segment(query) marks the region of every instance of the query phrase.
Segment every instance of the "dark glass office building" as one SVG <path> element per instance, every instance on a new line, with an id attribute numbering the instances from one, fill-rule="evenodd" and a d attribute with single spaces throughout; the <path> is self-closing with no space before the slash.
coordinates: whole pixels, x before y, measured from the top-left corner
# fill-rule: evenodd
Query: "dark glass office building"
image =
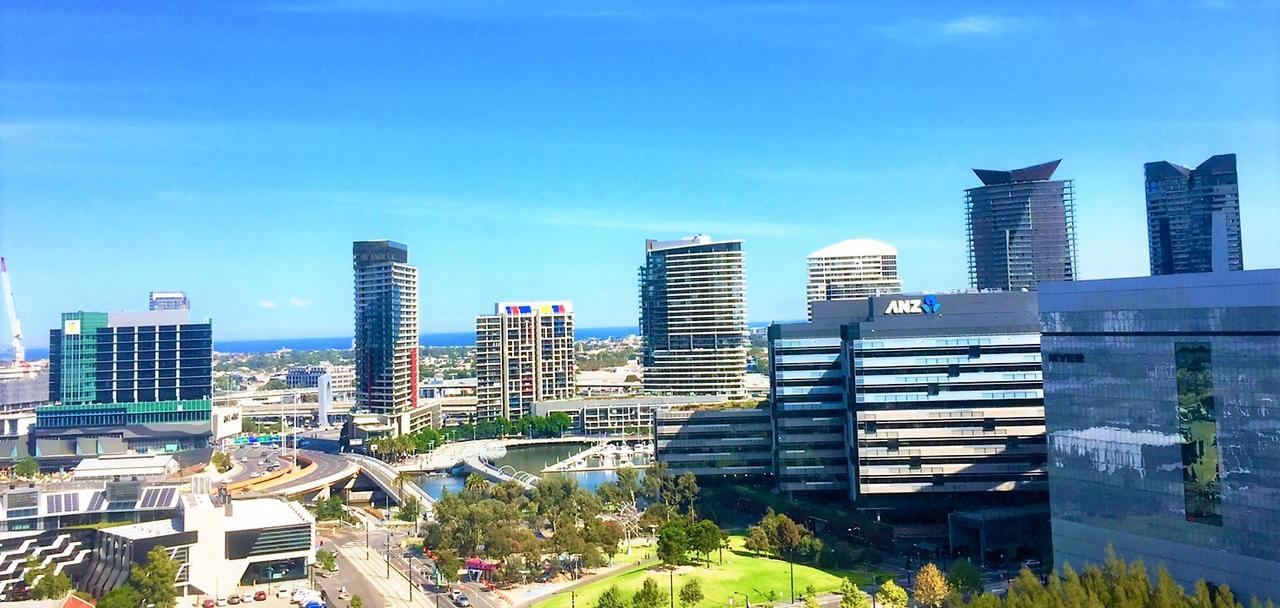
<path id="1" fill-rule="evenodd" d="M 1076 269 L 1073 180 L 1051 180 L 1061 160 L 1015 170 L 973 170 L 984 185 L 966 190 L 966 218 L 969 252 L 969 269 L 971 285 L 979 289 L 1034 290 L 1039 282 L 1075 280 Z"/>
<path id="2" fill-rule="evenodd" d="M 1039 290 L 1050 463 L 1050 489 L 1055 566 L 1103 562 L 1108 545 L 1127 560 L 1142 558 L 1150 569 L 1162 564 L 1187 587 L 1199 579 L 1232 586 L 1237 598 L 1252 595 L 1280 599 L 1280 270 L 1204 273 L 1052 284 Z"/>
<path id="3" fill-rule="evenodd" d="M 416 432 L 430 422 L 418 408 L 418 378 L 419 320 L 418 269 L 408 264 L 408 248 L 399 242 L 383 241 L 360 241 L 353 243 L 354 307 L 354 348 L 356 387 L 356 405 L 359 410 L 386 415 L 394 422 L 395 434 Z"/>
<path id="4" fill-rule="evenodd" d="M 212 331 L 210 322 L 191 323 L 187 309 L 112 313 L 85 312 L 63 313 L 61 327 L 50 332 L 50 401 L 55 404 L 37 409 L 37 422 L 32 432 L 33 454 L 41 456 L 80 456 L 127 451 L 170 451 L 207 446 L 212 432 L 210 413 L 212 389 Z"/>
<path id="5" fill-rule="evenodd" d="M 1232 154 L 1214 155 L 1192 170 L 1166 161 L 1146 163 L 1144 167 L 1145 178 L 1150 263 L 1151 275 L 1206 272 L 1213 270 L 1212 249 L 1214 215 L 1220 213 L 1226 248 L 1226 267 L 1219 270 L 1243 270 L 1243 262 L 1236 155 Z"/>

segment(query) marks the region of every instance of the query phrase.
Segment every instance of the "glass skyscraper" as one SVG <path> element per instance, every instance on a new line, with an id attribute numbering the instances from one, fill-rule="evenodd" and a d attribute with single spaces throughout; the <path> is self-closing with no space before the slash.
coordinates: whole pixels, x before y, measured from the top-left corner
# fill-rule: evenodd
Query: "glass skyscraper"
<path id="1" fill-rule="evenodd" d="M 1052 284 L 1039 290 L 1050 462 L 1050 489 L 1055 566 L 1103 562 L 1108 545 L 1127 560 L 1142 559 L 1150 569 L 1162 564 L 1185 586 L 1199 579 L 1231 586 L 1238 598 L 1251 594 L 1280 600 L 1280 270 L 1204 273 Z"/>
<path id="2" fill-rule="evenodd" d="M 646 262 L 639 270 L 640 306 L 639 328 L 643 339 L 644 390 L 652 393 L 669 394 L 745 396 L 747 325 L 745 264 L 741 241 L 714 241 L 707 235 L 674 241 L 646 240 Z"/>
<path id="3" fill-rule="evenodd" d="M 412 416 L 401 416 L 418 407 L 418 356 L 419 340 L 418 317 L 418 269 L 408 264 L 408 251 L 404 244 L 385 241 L 356 241 L 353 246 L 353 258 L 355 310 L 354 348 L 356 377 L 356 409 L 396 417 L 399 433 L 416 431 Z"/>
<path id="4" fill-rule="evenodd" d="M 1073 180 L 1051 180 L 1061 160 L 1015 170 L 973 170 L 984 185 L 966 190 L 966 219 L 969 253 L 969 270 L 971 285 L 979 289 L 1034 290 L 1039 282 L 1075 280 L 1076 264 Z"/>
<path id="5" fill-rule="evenodd" d="M 1146 163 L 1144 167 L 1145 178 L 1150 264 L 1151 275 L 1205 272 L 1213 270 L 1212 252 L 1214 215 L 1220 213 L 1223 224 L 1227 267 L 1218 270 L 1243 270 L 1243 262 L 1236 155 L 1232 154 L 1215 155 L 1192 169 L 1164 161 Z"/>

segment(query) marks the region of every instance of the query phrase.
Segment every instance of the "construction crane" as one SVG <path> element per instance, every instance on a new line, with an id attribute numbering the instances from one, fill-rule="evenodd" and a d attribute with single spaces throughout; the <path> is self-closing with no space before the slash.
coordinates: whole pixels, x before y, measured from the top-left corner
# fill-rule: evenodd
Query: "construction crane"
<path id="1" fill-rule="evenodd" d="M 4 295 L 10 329 L 12 336 L 12 342 L 13 360 L 15 364 L 21 364 L 25 362 L 25 354 L 22 341 L 22 330 L 14 301 L 12 288 L 5 258 L 0 257 L 0 281 L 3 285 Z"/>

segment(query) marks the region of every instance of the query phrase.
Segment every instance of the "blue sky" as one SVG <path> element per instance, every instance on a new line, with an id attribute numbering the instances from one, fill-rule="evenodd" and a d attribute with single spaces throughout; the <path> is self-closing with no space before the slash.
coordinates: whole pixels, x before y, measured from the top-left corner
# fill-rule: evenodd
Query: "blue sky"
<path id="1" fill-rule="evenodd" d="M 1280 267 L 1280 30 L 1280 8 L 1272 1 L 791 3 L 773 2 L 416 2 L 392 0 L 269 0 L 261 2 L 36 2 L 8 4 L 0 18 L 0 254 L 8 256 L 29 345 L 42 346 L 60 311 L 141 309 L 151 289 L 185 289 L 221 339 L 351 335 L 350 241 L 387 237 L 407 244 L 421 273 L 423 331 L 465 331 L 499 299 L 574 299 L 580 326 L 634 325 L 643 240 L 699 233 L 746 240 L 751 320 L 803 318 L 804 255 L 840 239 L 873 236 L 897 245 L 908 291 L 966 287 L 963 189 L 978 184 L 971 167 L 1008 169 L 1064 158 L 1058 176 L 1076 179 L 1081 275 L 1090 278 L 1147 274 L 1141 163 L 1164 159 L 1193 166 L 1214 153 L 1238 153 L 1247 268 Z"/>

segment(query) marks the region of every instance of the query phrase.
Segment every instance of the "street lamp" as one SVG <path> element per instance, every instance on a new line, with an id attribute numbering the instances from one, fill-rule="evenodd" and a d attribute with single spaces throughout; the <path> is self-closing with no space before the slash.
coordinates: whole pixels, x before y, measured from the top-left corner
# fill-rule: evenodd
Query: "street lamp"
<path id="1" fill-rule="evenodd" d="M 750 608 L 749 596 L 745 592 L 732 591 L 731 593 L 730 602 L 732 605 L 733 595 L 742 595 L 744 599 L 744 604 L 745 608 Z"/>

